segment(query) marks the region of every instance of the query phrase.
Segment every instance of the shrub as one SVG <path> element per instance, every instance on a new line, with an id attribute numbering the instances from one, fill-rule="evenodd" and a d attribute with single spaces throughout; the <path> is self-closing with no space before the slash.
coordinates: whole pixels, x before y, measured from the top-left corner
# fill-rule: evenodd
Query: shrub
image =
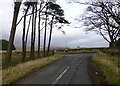
<path id="1" fill-rule="evenodd" d="M 10 42 L 4 39 L 3 39 L 1 40 L 0 41 L 1 46 L 2 45 L 0 49 L 1 50 L 7 50 L 8 44 Z M 15 46 L 13 44 L 12 50 L 16 50 Z"/>

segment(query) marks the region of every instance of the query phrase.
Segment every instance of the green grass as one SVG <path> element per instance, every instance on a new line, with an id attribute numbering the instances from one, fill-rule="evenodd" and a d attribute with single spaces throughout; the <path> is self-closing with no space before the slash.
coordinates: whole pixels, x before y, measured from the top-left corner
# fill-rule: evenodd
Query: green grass
<path id="1" fill-rule="evenodd" d="M 109 84 L 118 84 L 118 79 L 116 78 L 118 78 L 116 74 L 107 66 L 105 65 L 101 65 L 101 68 L 103 72 L 107 79 L 108 82 L 109 80 Z M 120 81 L 119 80 L 119 82 L 120 82 Z"/>
<path id="2" fill-rule="evenodd" d="M 104 76 L 106 76 L 106 79 L 108 81 L 108 84 L 115 84 L 118 85 L 119 84 L 120 80 L 118 80 L 118 76 L 112 71 L 113 70 L 108 67 L 108 66 L 101 64 L 100 62 L 96 61 L 94 63 L 95 66 L 100 69 Z M 119 82 L 118 82 L 119 81 Z"/>
<path id="3" fill-rule="evenodd" d="M 105 55 L 103 55 L 99 53 L 100 54 L 98 54 L 92 58 L 93 62 L 93 63 L 95 67 L 96 69 L 96 67 L 101 70 L 101 71 L 106 78 L 106 79 L 108 82 L 108 84 L 119 85 L 120 85 L 120 79 L 118 79 L 118 75 L 114 70 L 112 67 L 116 66 L 114 64 L 114 62 L 108 62 L 112 60 L 108 59 L 109 58 Z M 105 61 L 105 62 L 104 63 L 104 61 Z M 106 61 L 107 61 L 107 62 L 106 63 Z M 110 63 L 112 64 L 109 64 Z"/>

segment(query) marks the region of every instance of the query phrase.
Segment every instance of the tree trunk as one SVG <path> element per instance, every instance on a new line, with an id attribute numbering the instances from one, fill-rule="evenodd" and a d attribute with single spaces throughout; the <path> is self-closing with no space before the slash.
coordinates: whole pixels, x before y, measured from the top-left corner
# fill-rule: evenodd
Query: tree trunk
<path id="1" fill-rule="evenodd" d="M 109 35 L 110 39 L 109 47 L 110 49 L 114 49 L 115 47 L 115 42 L 113 36 Z M 109 32 L 109 34 L 110 34 L 110 33 Z"/>
<path id="2" fill-rule="evenodd" d="M 38 27 L 38 57 L 40 57 L 40 12 L 39 10 L 39 14 Z M 42 2 L 40 5 L 40 10 L 41 8 Z"/>
<path id="3" fill-rule="evenodd" d="M 109 48 L 112 49 L 114 46 L 113 42 L 110 42 L 109 44 Z"/>
<path id="4" fill-rule="evenodd" d="M 48 57 L 49 53 L 50 47 L 52 34 L 53 24 L 54 16 L 53 16 L 51 21 L 50 30 L 49 40 L 48 44 L 47 55 Z"/>
<path id="5" fill-rule="evenodd" d="M 43 57 L 45 57 L 45 53 L 46 43 L 46 36 L 47 24 L 47 7 L 46 9 L 46 13 L 45 26 L 45 30 L 44 35 L 44 39 L 43 52 Z"/>
<path id="6" fill-rule="evenodd" d="M 8 64 L 11 60 L 12 48 L 12 47 L 14 40 L 16 29 L 17 18 L 18 16 L 21 3 L 22 2 L 14 2 L 14 12 L 12 24 L 11 30 L 10 34 L 8 47 L 6 57 L 6 61 Z"/>
<path id="7" fill-rule="evenodd" d="M 31 17 L 30 15 L 29 22 L 26 35 L 25 44 L 25 54 L 26 52 L 27 42 L 29 29 L 30 25 Z"/>
<path id="8" fill-rule="evenodd" d="M 115 46 L 115 42 L 113 41 L 111 41 L 109 45 L 111 55 L 114 55 L 115 53 L 115 49 L 116 51 Z"/>
<path id="9" fill-rule="evenodd" d="M 26 17 L 29 7 L 28 5 L 27 8 L 25 11 L 24 19 L 23 24 L 23 29 L 22 42 L 22 58 L 23 62 L 26 56 L 26 52 L 25 45 L 26 44 L 25 41 L 25 34 L 26 22 Z"/>
<path id="10" fill-rule="evenodd" d="M 120 38 L 119 38 L 117 43 L 118 51 L 118 58 L 119 56 L 120 57 L 120 43 Z M 120 58 L 119 61 L 120 63 Z"/>
<path id="11" fill-rule="evenodd" d="M 34 57 L 33 58 L 34 54 L 34 6 L 33 4 L 32 11 L 33 15 L 32 16 L 32 26 L 31 39 L 31 48 L 30 55 L 30 59 L 33 59 Z"/>
<path id="12" fill-rule="evenodd" d="M 35 42 L 36 30 L 36 24 L 37 12 L 37 4 L 35 4 L 35 12 L 34 25 L 34 31 L 33 35 L 34 33 L 33 38 L 33 44 L 34 42 L 33 47 L 33 60 L 35 57 Z"/>

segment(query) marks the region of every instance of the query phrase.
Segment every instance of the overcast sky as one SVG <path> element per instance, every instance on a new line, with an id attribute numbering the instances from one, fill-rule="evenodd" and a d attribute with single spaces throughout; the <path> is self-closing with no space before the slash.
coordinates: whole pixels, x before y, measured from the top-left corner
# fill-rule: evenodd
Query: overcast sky
<path id="1" fill-rule="evenodd" d="M 67 47 L 76 48 L 77 46 L 82 47 L 108 47 L 108 43 L 99 35 L 95 35 L 97 34 L 93 32 L 89 32 L 87 35 L 83 28 L 82 27 L 80 28 L 74 28 L 76 25 L 78 26 L 82 26 L 76 24 L 75 18 L 84 13 L 85 11 L 86 6 L 79 4 L 71 3 L 73 4 L 69 4 L 66 2 L 70 0 L 58 0 L 57 3 L 61 6 L 64 11 L 65 15 L 65 18 L 70 22 L 71 22 L 70 26 L 66 26 L 62 28 L 66 33 L 66 35 L 64 35 L 61 31 L 56 28 L 53 29 L 52 41 L 51 46 L 60 47 Z M 8 41 L 9 37 L 11 26 L 13 14 L 14 6 L 13 0 L 0 0 L 0 32 L 2 32 L 2 36 L 0 36 L 0 40 L 1 38 L 6 39 L 7 39 Z M 17 27 L 15 38 L 15 42 L 14 42 L 16 46 L 21 45 L 22 28 L 22 23 L 20 23 Z M 19 17 L 19 19 L 22 15 L 22 12 L 20 12 Z M 30 38 L 29 41 L 30 43 Z"/>

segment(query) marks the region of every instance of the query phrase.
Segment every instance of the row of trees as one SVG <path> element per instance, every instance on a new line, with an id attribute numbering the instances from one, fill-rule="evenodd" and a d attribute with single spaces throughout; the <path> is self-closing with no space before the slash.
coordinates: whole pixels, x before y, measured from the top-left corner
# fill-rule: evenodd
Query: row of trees
<path id="1" fill-rule="evenodd" d="M 59 25 L 56 23 L 60 23 L 62 25 L 57 27 L 60 28 L 64 25 L 62 24 L 68 24 L 70 23 L 66 20 L 65 20 L 64 16 L 64 12 L 60 6 L 54 2 L 47 1 L 41 0 L 37 0 L 33 2 L 30 0 L 26 0 L 24 3 L 22 0 L 18 0 L 20 2 L 16 2 L 18 1 L 16 0 L 14 3 L 14 12 L 12 25 L 11 30 L 9 41 L 6 57 L 6 61 L 8 64 L 11 60 L 12 48 L 12 44 L 13 44 L 16 31 L 16 27 L 23 19 L 23 24 L 22 41 L 22 59 L 24 62 L 26 55 L 26 51 L 28 36 L 28 34 L 30 31 L 31 28 L 31 43 L 30 54 L 30 58 L 33 59 L 35 58 L 35 45 L 36 33 L 37 30 L 38 34 L 38 46 L 37 44 L 38 48 L 37 50 L 38 54 L 37 54 L 39 58 L 40 56 L 40 43 L 41 39 L 40 41 L 41 30 L 45 29 L 44 30 L 44 36 L 43 53 L 44 58 L 46 55 L 46 40 L 47 30 L 48 26 L 50 28 L 50 32 L 48 45 L 47 50 L 47 55 L 49 55 L 51 41 L 52 35 L 52 31 L 54 26 Z M 24 14 L 18 22 L 17 23 L 18 15 L 20 10 L 20 6 L 23 5 L 24 11 L 23 9 Z M 29 20 L 28 24 L 26 24 L 27 20 L 28 18 Z"/>
<path id="2" fill-rule="evenodd" d="M 90 2 L 85 2 L 83 3 L 78 0 L 72 0 L 76 3 L 83 4 L 88 6 L 86 11 L 84 15 L 84 16 L 81 17 L 81 15 L 79 19 L 78 17 L 77 19 L 79 22 L 83 22 L 84 26 L 86 31 L 94 31 L 98 33 L 96 34 L 100 34 L 108 43 L 109 41 L 109 47 L 112 49 L 116 47 L 117 46 L 116 43 L 118 40 L 119 39 L 120 41 L 120 0 L 113 0 L 115 1 L 107 0 L 103 1 L 99 0 L 90 0 Z"/>

